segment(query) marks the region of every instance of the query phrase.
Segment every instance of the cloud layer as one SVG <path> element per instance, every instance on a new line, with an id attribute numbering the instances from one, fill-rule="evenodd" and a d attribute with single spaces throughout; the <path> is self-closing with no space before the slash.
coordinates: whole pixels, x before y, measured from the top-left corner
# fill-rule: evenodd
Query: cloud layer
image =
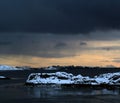
<path id="1" fill-rule="evenodd" d="M 58 34 L 62 33 L 66 34 L 89 33 L 89 32 L 99 30 L 120 29 L 120 1 L 118 0 L 69 0 L 10 0 L 4 0 L 0 1 L 0 8 L 1 6 L 0 12 L 1 16 L 0 17 L 0 31 L 2 32 L 6 31 L 10 32 L 14 31 L 14 32 L 18 31 L 27 32 L 31 32 L 50 33 L 54 33 Z"/>
<path id="2" fill-rule="evenodd" d="M 71 58 L 69 64 L 77 62 L 78 65 L 80 60 L 85 66 L 87 63 L 90 64 L 93 62 L 90 60 L 97 61 L 99 66 L 100 61 L 108 61 L 112 63 L 118 63 L 119 60 L 113 58 L 119 57 L 120 47 L 120 39 L 119 41 L 120 35 L 120 0 L 5 0 L 1 0 L 0 3 L 0 56 L 0 60 L 4 62 L 8 56 L 9 62 L 13 56 L 15 62 L 18 56 L 20 60 L 17 63 L 22 61 L 25 56 L 28 60 L 27 61 L 31 58 L 35 58 L 29 62 L 37 61 L 45 59 L 51 61 L 55 58 L 56 64 L 57 62 L 64 63 L 63 59 L 67 58 Z M 106 66 L 105 62 L 101 62 Z M 67 59 L 66 64 L 68 59 Z M 55 62 L 50 62 L 53 63 Z"/>
<path id="3" fill-rule="evenodd" d="M 83 53 L 89 52 L 89 51 L 93 52 L 97 50 L 97 52 L 106 51 L 113 51 L 120 50 L 119 41 L 120 36 L 119 33 L 120 33 L 119 31 L 115 31 L 113 32 L 98 32 L 87 35 L 59 35 L 49 34 L 31 33 L 0 33 L 0 55 L 18 55 L 31 56 L 35 56 L 47 58 L 53 58 L 70 57 L 80 55 Z"/>

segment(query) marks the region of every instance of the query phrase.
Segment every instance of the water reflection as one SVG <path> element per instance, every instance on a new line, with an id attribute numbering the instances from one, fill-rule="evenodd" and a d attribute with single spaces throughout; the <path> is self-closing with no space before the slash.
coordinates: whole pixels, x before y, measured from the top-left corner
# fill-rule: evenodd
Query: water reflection
<path id="1" fill-rule="evenodd" d="M 89 95 L 87 96 L 93 95 L 91 96 L 96 95 L 118 95 L 120 94 L 120 90 L 119 89 L 113 90 L 102 89 L 98 90 L 93 89 L 89 88 L 84 88 L 78 89 L 70 88 L 72 89 L 68 88 L 70 89 L 55 88 L 50 87 L 49 89 L 49 87 L 45 88 L 46 87 L 30 87 L 28 88 L 27 89 L 27 94 L 32 97 L 37 98 L 51 98 L 58 97 L 73 96 L 85 96 Z"/>

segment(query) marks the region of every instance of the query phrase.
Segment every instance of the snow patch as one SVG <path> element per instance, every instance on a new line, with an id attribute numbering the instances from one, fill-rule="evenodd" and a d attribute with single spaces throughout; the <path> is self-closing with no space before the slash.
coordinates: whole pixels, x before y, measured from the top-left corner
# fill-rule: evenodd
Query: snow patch
<path id="1" fill-rule="evenodd" d="M 1 79 L 7 78 L 4 76 L 0 76 L 0 80 Z"/>
<path id="2" fill-rule="evenodd" d="M 113 85 L 111 84 L 120 85 L 120 72 L 115 72 L 117 73 L 110 73 L 102 74 L 98 76 L 95 76 L 95 79 L 98 83 L 103 84 L 109 84 Z"/>
<path id="3" fill-rule="evenodd" d="M 47 70 L 58 70 L 58 68 L 51 66 L 47 68 L 44 69 Z"/>

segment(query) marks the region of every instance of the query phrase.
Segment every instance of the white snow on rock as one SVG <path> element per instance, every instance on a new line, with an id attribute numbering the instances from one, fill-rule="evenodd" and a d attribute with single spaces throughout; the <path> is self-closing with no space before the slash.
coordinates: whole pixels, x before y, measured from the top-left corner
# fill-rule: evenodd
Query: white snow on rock
<path id="1" fill-rule="evenodd" d="M 69 79 L 71 79 L 73 76 L 73 74 L 64 72 L 57 72 L 54 74 L 58 77 Z"/>
<path id="2" fill-rule="evenodd" d="M 10 66 L 4 65 L 0 65 L 0 70 L 23 70 L 21 68 L 17 68 Z"/>
<path id="3" fill-rule="evenodd" d="M 37 84 L 83 84 L 98 85 L 102 84 L 115 85 L 120 85 L 120 72 L 114 73 L 110 73 L 102 74 L 98 76 L 96 76 L 93 78 L 87 77 L 89 76 L 85 77 L 83 76 L 79 74 L 80 75 L 74 76 L 73 74 L 64 72 L 57 72 L 55 73 L 31 73 L 28 78 L 26 82 L 26 83 Z"/>
<path id="4" fill-rule="evenodd" d="M 4 76 L 0 76 L 0 80 L 1 79 L 7 78 Z"/>
<path id="5" fill-rule="evenodd" d="M 83 77 L 83 76 L 79 74 L 80 75 L 74 76 L 71 78 L 74 80 L 74 84 L 81 84 L 85 83 L 85 81 L 89 80 L 89 77 Z"/>
<path id="6" fill-rule="evenodd" d="M 65 72 L 57 72 L 55 73 L 34 73 L 30 74 L 26 82 L 28 83 L 41 84 L 69 84 L 73 83 L 72 78 L 73 75 L 71 74 L 69 74 Z"/>
<path id="7" fill-rule="evenodd" d="M 9 77 L 1 76 L 0 75 L 0 79 L 11 79 Z"/>
<path id="8" fill-rule="evenodd" d="M 58 72 L 54 73 L 34 73 L 30 74 L 26 82 L 26 83 L 41 84 L 74 84 L 83 83 L 84 81 L 85 80 L 89 78 L 90 77 L 83 77 L 82 75 L 74 76 L 72 75 L 74 74 L 63 72 Z"/>
<path id="9" fill-rule="evenodd" d="M 120 85 L 120 72 L 115 72 L 117 73 L 110 73 L 102 74 L 98 76 L 95 76 L 95 80 L 100 84 L 111 84 L 112 85 L 113 84 Z"/>

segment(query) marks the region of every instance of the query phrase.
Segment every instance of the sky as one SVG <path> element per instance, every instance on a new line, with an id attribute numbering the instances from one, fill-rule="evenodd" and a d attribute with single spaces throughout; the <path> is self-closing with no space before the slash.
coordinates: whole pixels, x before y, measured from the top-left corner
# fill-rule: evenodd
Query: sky
<path id="1" fill-rule="evenodd" d="M 0 0 L 0 64 L 10 65 L 15 66 L 26 66 L 39 67 L 55 65 L 63 65 L 97 66 L 116 67 L 120 67 L 120 0 Z"/>

